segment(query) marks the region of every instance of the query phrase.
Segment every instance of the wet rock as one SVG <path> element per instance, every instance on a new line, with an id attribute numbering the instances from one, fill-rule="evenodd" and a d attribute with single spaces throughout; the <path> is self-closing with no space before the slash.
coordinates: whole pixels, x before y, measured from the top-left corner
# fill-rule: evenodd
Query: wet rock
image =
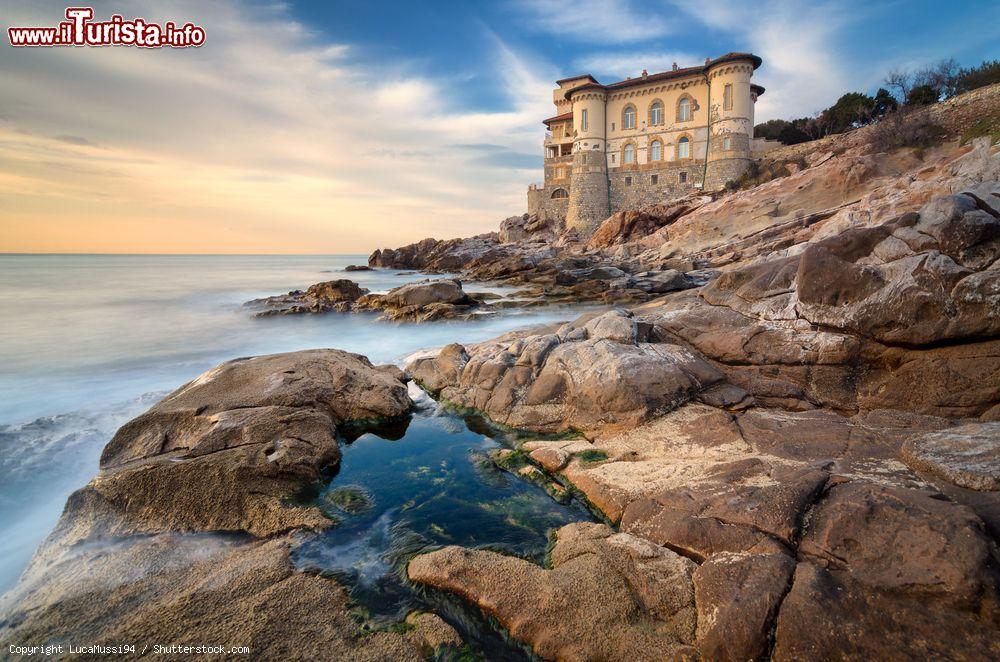
<path id="1" fill-rule="evenodd" d="M 407 615 L 405 623 L 413 628 L 408 638 L 418 644 L 425 654 L 429 655 L 440 648 L 448 646 L 453 647 L 460 647 L 463 642 L 457 631 L 447 623 L 439 616 L 433 613 L 416 611 Z"/>
<path id="2" fill-rule="evenodd" d="M 373 269 L 369 266 L 365 265 L 349 265 L 343 269 L 346 272 L 370 271 Z"/>
<path id="3" fill-rule="evenodd" d="M 342 486 L 331 490 L 324 495 L 323 499 L 324 503 L 340 512 L 350 515 L 356 515 L 372 508 L 374 504 L 370 495 L 362 486 Z"/>
<path id="4" fill-rule="evenodd" d="M 456 593 L 496 617 L 512 636 L 530 645 L 538 655 L 548 659 L 614 659 L 661 660 L 667 657 L 693 654 L 696 621 L 692 575 L 696 566 L 689 560 L 628 534 L 615 533 L 603 524 L 571 524 L 560 529 L 552 553 L 552 569 L 547 570 L 523 560 L 487 551 L 449 547 L 411 559 L 407 570 L 411 580 Z"/>
<path id="5" fill-rule="evenodd" d="M 385 294 L 370 294 L 356 300 L 354 310 L 372 310 L 382 312 L 381 319 L 397 321 L 414 321 L 423 322 L 443 319 L 468 318 L 474 311 L 480 313 L 484 307 L 482 301 L 471 297 L 464 292 L 460 280 L 442 279 L 407 284 L 393 289 Z"/>
<path id="6" fill-rule="evenodd" d="M 254 317 L 309 313 L 346 312 L 350 310 L 351 304 L 367 293 L 367 289 L 361 287 L 351 280 L 341 279 L 313 284 L 305 292 L 297 290 L 281 295 L 248 301 L 245 306 L 255 310 Z"/>
<path id="7" fill-rule="evenodd" d="M 943 431 L 914 436 L 905 443 L 902 450 L 902 457 L 912 469 L 930 473 L 963 488 L 985 491 L 1000 491 L 1000 422 L 975 423 Z"/>

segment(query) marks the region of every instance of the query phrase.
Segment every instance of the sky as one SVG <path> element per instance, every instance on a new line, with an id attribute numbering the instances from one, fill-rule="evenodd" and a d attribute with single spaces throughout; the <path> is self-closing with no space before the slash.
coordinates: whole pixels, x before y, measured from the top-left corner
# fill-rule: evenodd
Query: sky
<path id="1" fill-rule="evenodd" d="M 952 56 L 964 66 L 1000 57 L 1000 2 L 974 0 L 950 3 L 853 1 L 800 3 L 783 1 L 640 0 L 349 1 L 153 0 L 92 3 L 98 20 L 116 13 L 157 22 L 193 22 L 206 28 L 206 45 L 192 49 L 84 48 L 11 48 L 6 37 L 7 26 L 55 26 L 67 5 L 46 0 L 1 0 L 0 17 L 0 252 L 217 253 L 363 253 L 428 237 L 449 238 L 494 230 L 503 218 L 525 212 L 527 184 L 541 180 L 543 127 L 539 121 L 553 114 L 551 91 L 557 78 L 589 72 L 603 82 L 700 62 L 730 51 L 751 51 L 764 59 L 753 81 L 768 88 L 757 104 L 757 121 L 813 115 L 847 91 L 873 92 L 890 68 L 916 68 Z"/>

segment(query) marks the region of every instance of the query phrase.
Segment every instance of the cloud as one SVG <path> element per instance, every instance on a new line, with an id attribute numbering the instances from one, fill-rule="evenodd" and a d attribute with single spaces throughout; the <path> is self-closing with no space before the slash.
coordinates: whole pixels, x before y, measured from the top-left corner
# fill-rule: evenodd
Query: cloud
<path id="1" fill-rule="evenodd" d="M 638 3 L 634 6 L 627 0 L 516 0 L 513 6 L 524 18 L 529 29 L 575 40 L 603 43 L 622 43 L 646 40 L 661 36 L 669 32 L 669 26 L 661 17 L 650 14 L 648 3 Z"/>
<path id="2" fill-rule="evenodd" d="M 489 31 L 485 38 L 505 99 L 498 110 L 472 110 L 461 89 L 390 63 L 369 64 L 359 59 L 352 44 L 329 43 L 292 18 L 287 7 L 226 0 L 213 3 L 170 0 L 139 2 L 129 11 L 153 21 L 191 20 L 205 26 L 208 38 L 203 48 L 173 51 L 120 48 L 5 49 L 0 85 L 9 92 L 0 111 L 0 218 L 4 230 L 0 250 L 335 252 L 362 251 L 430 236 L 462 236 L 495 228 L 498 219 L 524 210 L 525 172 L 498 168 L 500 162 L 528 167 L 527 156 L 540 151 L 542 128 L 537 121 L 547 114 L 551 66 L 528 60 Z M 4 5 L 10 24 L 47 25 L 58 22 L 65 5 L 22 1 Z M 94 13 L 100 18 L 121 10 L 119 6 L 97 1 Z M 475 142 L 498 146 L 480 153 L 452 146 Z"/>
<path id="3" fill-rule="evenodd" d="M 851 23 L 864 19 L 864 9 L 843 3 L 828 3 L 792 4 L 783 0 L 764 0 L 751 4 L 725 0 L 672 0 L 672 4 L 684 11 L 690 19 L 697 20 L 712 30 L 725 34 L 732 44 L 731 50 L 749 50 L 762 57 L 765 66 L 755 75 L 755 81 L 768 89 L 756 105 L 756 122 L 777 118 L 790 118 L 809 115 L 828 106 L 850 87 L 849 60 L 842 51 L 841 31 Z"/>

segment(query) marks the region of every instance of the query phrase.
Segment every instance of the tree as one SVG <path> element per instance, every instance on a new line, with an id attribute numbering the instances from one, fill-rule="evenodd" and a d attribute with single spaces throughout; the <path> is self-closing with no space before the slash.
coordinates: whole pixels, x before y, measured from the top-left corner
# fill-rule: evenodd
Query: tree
<path id="1" fill-rule="evenodd" d="M 913 87 L 928 87 L 937 93 L 937 98 L 953 96 L 954 81 L 958 70 L 958 64 L 952 57 L 922 68 L 913 75 Z"/>
<path id="2" fill-rule="evenodd" d="M 898 103 L 895 97 L 889 91 L 884 88 L 879 88 L 874 98 L 873 116 L 880 119 L 889 113 L 898 110 Z"/>
<path id="3" fill-rule="evenodd" d="M 820 115 L 820 120 L 827 125 L 827 133 L 839 133 L 871 122 L 874 116 L 875 99 L 862 93 L 852 92 L 841 96 L 835 104 L 823 111 Z"/>
<path id="4" fill-rule="evenodd" d="M 794 124 L 785 122 L 786 126 L 782 128 L 778 135 L 777 139 L 785 145 L 791 145 L 810 141 L 812 137 Z"/>
<path id="5" fill-rule="evenodd" d="M 939 91 L 929 84 L 923 84 L 912 88 L 906 98 L 905 105 L 910 106 L 920 106 L 933 104 L 939 101 L 941 95 Z"/>
<path id="6" fill-rule="evenodd" d="M 906 99 L 912 86 L 911 77 L 910 73 L 906 71 L 898 69 L 894 69 L 889 71 L 884 80 L 885 85 L 897 93 L 895 96 L 897 100 L 902 101 Z"/>
<path id="7" fill-rule="evenodd" d="M 759 124 L 754 127 L 754 137 L 763 138 L 771 140 L 778 140 L 781 132 L 790 123 L 785 120 L 779 119 L 775 119 Z"/>
<path id="8" fill-rule="evenodd" d="M 954 94 L 960 94 L 975 89 L 1000 82 L 1000 60 L 984 60 L 979 66 L 966 69 L 961 69 L 955 74 L 952 90 Z"/>

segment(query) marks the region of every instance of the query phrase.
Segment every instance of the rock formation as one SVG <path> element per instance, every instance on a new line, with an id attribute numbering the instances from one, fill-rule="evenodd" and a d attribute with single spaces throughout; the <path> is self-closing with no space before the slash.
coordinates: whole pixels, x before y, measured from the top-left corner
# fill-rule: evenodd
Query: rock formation
<path id="1" fill-rule="evenodd" d="M 334 581 L 296 571 L 289 556 L 303 532 L 332 524 L 317 508 L 297 503 L 296 496 L 340 460 L 335 428 L 349 422 L 396 417 L 406 414 L 411 403 L 396 367 L 373 367 L 364 357 L 335 350 L 315 350 L 230 361 L 200 376 L 121 428 L 102 454 L 100 475 L 70 497 L 61 519 L 18 584 L 0 603 L 0 642 L 4 647 L 64 641 L 106 644 L 154 640 L 161 645 L 202 645 L 249 646 L 255 658 L 326 657 L 334 650 L 342 660 L 423 659 L 428 643 L 442 641 L 442 623 L 419 621 L 406 635 L 383 631 L 359 638 L 357 624 L 349 614 L 347 593 Z"/>
<path id="2" fill-rule="evenodd" d="M 917 172 L 909 154 L 831 153 L 808 159 L 804 169 L 768 184 L 717 200 L 688 200 L 681 215 L 661 209 L 612 217 L 590 240 L 590 259 L 611 259 L 628 277 L 680 266 L 713 266 L 709 283 L 636 306 L 470 346 L 452 345 L 408 365 L 407 372 L 442 399 L 483 411 L 501 423 L 546 433 L 576 431 L 577 438 L 524 441 L 521 448 L 538 468 L 577 488 L 627 536 L 693 561 L 693 573 L 665 573 L 658 594 L 693 594 L 695 636 L 678 634 L 675 614 L 659 615 L 646 604 L 644 631 L 670 635 L 659 646 L 663 656 L 709 659 L 986 658 L 1000 656 L 1000 559 L 996 547 L 1000 530 L 1000 280 L 1000 149 L 983 142 L 941 152 Z M 448 548 L 411 561 L 411 578 L 457 593 L 479 605 L 544 656 L 560 659 L 643 658 L 631 649 L 610 651 L 600 632 L 582 634 L 558 618 L 591 604 L 588 593 L 619 576 L 620 569 L 594 548 L 592 577 L 572 581 L 554 552 L 550 570 L 492 554 Z M 627 633 L 634 602 L 619 599 L 599 612 Z M 528 585 L 550 598 L 521 602 Z M 724 219 L 736 227 L 717 233 L 705 225 Z M 555 550 L 575 531 L 562 529 Z"/>
<path id="3" fill-rule="evenodd" d="M 384 294 L 370 294 L 368 290 L 349 280 L 338 280 L 314 284 L 305 291 L 297 290 L 286 294 L 248 301 L 245 306 L 254 310 L 253 317 L 310 313 L 376 311 L 381 313 L 380 319 L 396 321 L 412 321 L 423 322 L 441 319 L 469 318 L 473 316 L 486 314 L 488 307 L 483 305 L 488 295 L 465 293 L 459 280 L 441 279 L 406 284 L 395 288 Z"/>

